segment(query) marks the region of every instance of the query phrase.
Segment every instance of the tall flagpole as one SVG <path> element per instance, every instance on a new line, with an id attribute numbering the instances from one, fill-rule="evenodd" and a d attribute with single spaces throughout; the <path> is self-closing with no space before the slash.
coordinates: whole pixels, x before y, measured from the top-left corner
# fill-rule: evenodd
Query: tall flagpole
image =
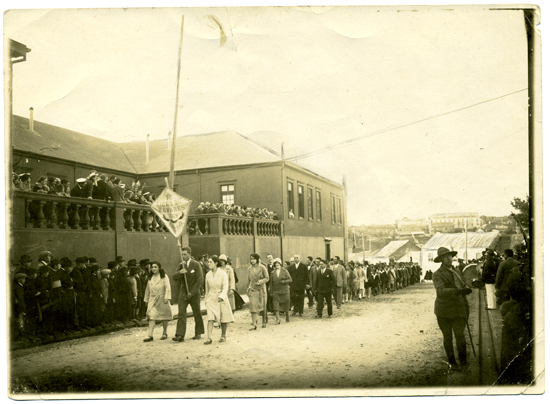
<path id="1" fill-rule="evenodd" d="M 178 111 L 179 93 L 180 75 L 181 67 L 182 45 L 183 40 L 184 20 L 184 15 L 182 15 L 179 50 L 178 57 L 177 77 L 176 94 L 175 108 L 173 128 L 172 135 L 172 142 L 170 162 L 169 187 L 172 191 L 174 189 L 174 185 L 175 175 L 174 171 L 175 157 L 176 142 L 177 130 L 177 117 Z"/>

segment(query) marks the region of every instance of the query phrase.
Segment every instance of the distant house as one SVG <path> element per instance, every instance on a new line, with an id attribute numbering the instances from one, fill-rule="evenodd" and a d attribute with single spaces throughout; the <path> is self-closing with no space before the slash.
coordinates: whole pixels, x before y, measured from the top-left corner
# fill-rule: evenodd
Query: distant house
<path id="1" fill-rule="evenodd" d="M 422 247 L 421 258 L 421 266 L 424 272 L 428 270 L 437 270 L 441 264 L 434 262 L 438 248 L 445 247 L 453 251 L 457 251 L 458 253 L 454 260 L 461 258 L 465 260 L 476 259 L 481 258 L 483 251 L 488 248 L 496 249 L 500 235 L 499 231 L 487 232 L 477 231 L 475 232 L 461 233 L 437 233 Z"/>
<path id="2" fill-rule="evenodd" d="M 480 228 L 482 224 L 482 221 L 478 213 L 474 212 L 468 212 L 464 213 L 450 213 L 433 215 L 429 219 L 430 233 L 448 233 L 452 232 L 456 229 L 462 229 L 466 228 L 471 230 Z"/>
<path id="3" fill-rule="evenodd" d="M 421 248 L 417 245 L 409 240 L 396 240 L 391 242 L 373 254 L 371 258 L 367 260 L 373 264 L 380 263 L 390 263 L 391 259 L 397 262 L 418 262 L 419 254 Z"/>

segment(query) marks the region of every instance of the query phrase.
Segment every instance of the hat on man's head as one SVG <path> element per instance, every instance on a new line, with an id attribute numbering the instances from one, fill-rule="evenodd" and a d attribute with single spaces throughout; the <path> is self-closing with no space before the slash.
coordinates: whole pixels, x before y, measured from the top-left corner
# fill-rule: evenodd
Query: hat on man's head
<path id="1" fill-rule="evenodd" d="M 109 269 L 114 268 L 117 264 L 117 262 L 115 261 L 109 261 L 107 265 Z"/>
<path id="2" fill-rule="evenodd" d="M 15 279 L 27 278 L 27 275 L 25 273 L 21 272 L 20 272 L 16 274 L 15 275 Z"/>
<path id="3" fill-rule="evenodd" d="M 87 261 L 88 260 L 84 257 L 79 257 L 78 258 L 77 257 L 75 261 L 78 265 L 78 263 L 86 263 Z"/>
<path id="4" fill-rule="evenodd" d="M 20 262 L 23 263 L 27 262 L 31 262 L 33 261 L 31 257 L 28 255 L 22 255 L 20 259 Z"/>
<path id="5" fill-rule="evenodd" d="M 91 264 L 97 263 L 98 262 L 96 258 L 92 257 L 90 257 L 89 259 L 88 257 L 88 262 Z"/>
<path id="6" fill-rule="evenodd" d="M 130 259 L 127 264 L 128 267 L 133 266 L 137 266 L 137 260 L 135 259 Z"/>
<path id="7" fill-rule="evenodd" d="M 123 262 L 126 260 L 121 256 L 117 256 L 116 258 L 116 262 L 119 263 Z"/>
<path id="8" fill-rule="evenodd" d="M 148 259 L 144 259 L 140 260 L 140 265 L 145 266 L 149 264 L 150 262 L 150 260 Z"/>
<path id="9" fill-rule="evenodd" d="M 86 182 L 86 178 L 79 178 L 75 181 L 78 183 L 82 183 Z"/>
<path id="10" fill-rule="evenodd" d="M 441 257 L 448 254 L 451 254 L 453 257 L 457 255 L 457 251 L 452 251 L 448 249 L 445 247 L 440 247 L 437 251 L 437 256 L 434 260 L 434 262 L 438 263 L 441 262 Z"/>
<path id="11" fill-rule="evenodd" d="M 42 260 L 48 256 L 52 256 L 53 258 L 53 254 L 49 251 L 42 251 L 39 255 L 39 260 Z"/>

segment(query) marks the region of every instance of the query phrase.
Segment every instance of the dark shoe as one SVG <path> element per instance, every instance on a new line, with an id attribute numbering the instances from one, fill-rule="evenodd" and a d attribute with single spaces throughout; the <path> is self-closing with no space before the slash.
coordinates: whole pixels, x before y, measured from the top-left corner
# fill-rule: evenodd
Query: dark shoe
<path id="1" fill-rule="evenodd" d="M 458 371 L 458 373 L 461 369 L 459 365 L 455 363 L 450 365 L 450 370 L 454 371 Z"/>
<path id="2" fill-rule="evenodd" d="M 266 323 L 262 323 L 262 328 L 266 328 L 267 323 L 266 325 Z"/>
<path id="3" fill-rule="evenodd" d="M 299 317 L 303 317 L 303 314 L 299 314 Z"/>
<path id="4" fill-rule="evenodd" d="M 316 315 L 315 318 L 322 318 L 322 315 Z"/>
<path id="5" fill-rule="evenodd" d="M 226 340 L 226 338 L 222 336 L 219 341 L 221 343 L 225 342 Z"/>
<path id="6" fill-rule="evenodd" d="M 167 334 L 162 334 L 161 338 L 159 339 L 162 340 L 166 340 L 168 338 Z"/>
<path id="7" fill-rule="evenodd" d="M 252 326 L 254 327 L 248 330 L 251 331 L 257 330 L 257 326 Z"/>
<path id="8" fill-rule="evenodd" d="M 212 344 L 212 339 L 208 338 L 210 339 L 208 339 L 203 343 L 206 345 Z"/>
<path id="9" fill-rule="evenodd" d="M 328 318 L 332 318 L 332 315 L 328 315 Z"/>
<path id="10" fill-rule="evenodd" d="M 151 342 L 153 341 L 153 337 L 151 337 L 153 336 L 149 337 L 143 340 L 143 342 Z"/>
<path id="11" fill-rule="evenodd" d="M 192 337 L 193 340 L 197 340 L 201 339 L 201 336 L 199 335 L 194 335 L 196 336 Z"/>
<path id="12" fill-rule="evenodd" d="M 172 337 L 173 341 L 178 342 L 184 342 L 184 337 L 178 336 L 177 336 L 173 338 Z"/>

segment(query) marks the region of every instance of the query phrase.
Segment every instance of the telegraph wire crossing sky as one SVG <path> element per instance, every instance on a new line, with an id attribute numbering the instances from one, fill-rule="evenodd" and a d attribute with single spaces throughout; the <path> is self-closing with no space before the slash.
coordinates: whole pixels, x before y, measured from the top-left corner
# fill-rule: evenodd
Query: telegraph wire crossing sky
<path id="1" fill-rule="evenodd" d="M 284 141 L 285 157 L 340 184 L 346 175 L 349 225 L 394 223 L 398 219 L 427 217 L 431 214 L 474 211 L 486 215 L 508 215 L 512 210 L 510 200 L 527 195 L 529 179 L 526 36 L 522 11 L 421 8 L 416 11 L 369 7 L 226 8 L 144 9 L 10 10 L 4 16 L 5 35 L 32 48 L 26 62 L 14 65 L 13 112 L 26 117 L 33 106 L 35 120 L 118 142 L 143 141 L 148 133 L 152 139 L 165 139 L 173 126 L 177 62 L 181 16 L 185 15 L 177 131 L 178 136 L 233 130 L 279 152 Z"/>

